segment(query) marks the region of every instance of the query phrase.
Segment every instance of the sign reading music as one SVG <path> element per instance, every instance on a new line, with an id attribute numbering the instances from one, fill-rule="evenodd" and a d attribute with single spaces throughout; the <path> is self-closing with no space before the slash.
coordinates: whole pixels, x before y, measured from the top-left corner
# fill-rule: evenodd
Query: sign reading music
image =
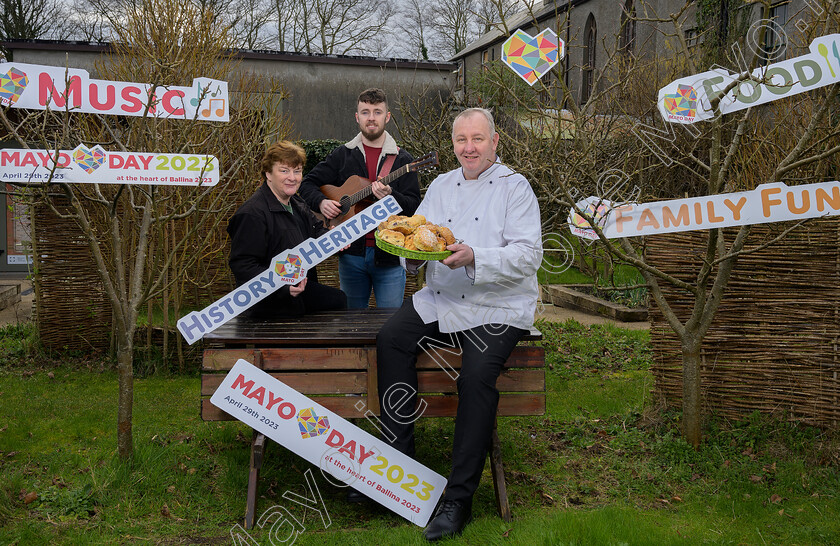
<path id="1" fill-rule="evenodd" d="M 305 272 L 338 252 L 343 247 L 362 237 L 391 215 L 399 213 L 402 209 L 393 196 L 389 195 L 317 238 L 309 238 L 292 249 L 285 250 L 273 258 L 268 269 L 200 311 L 191 312 L 177 322 L 178 330 L 190 345 L 265 298 L 286 284 L 296 284 L 305 276 Z"/>
<path id="2" fill-rule="evenodd" d="M 208 78 L 195 78 L 191 87 L 173 86 L 156 86 L 150 83 L 121 82 L 91 79 L 87 71 L 81 69 L 57 67 L 13 62 L 0 63 L 0 104 L 11 107 L 40 110 L 68 110 L 74 112 L 181 119 L 196 119 L 200 121 L 229 121 L 229 102 L 227 82 Z"/>
<path id="3" fill-rule="evenodd" d="M 790 187 L 782 183 L 762 184 L 754 190 L 693 198 L 670 200 L 641 204 L 627 204 L 617 205 L 593 196 L 578 202 L 577 207 L 585 214 L 581 215 L 571 209 L 568 220 L 573 234 L 585 239 L 596 239 L 597 235 L 591 227 L 591 222 L 599 226 L 606 238 L 619 238 L 767 223 L 800 220 L 819 217 L 840 215 L 840 181 L 831 181 Z"/>

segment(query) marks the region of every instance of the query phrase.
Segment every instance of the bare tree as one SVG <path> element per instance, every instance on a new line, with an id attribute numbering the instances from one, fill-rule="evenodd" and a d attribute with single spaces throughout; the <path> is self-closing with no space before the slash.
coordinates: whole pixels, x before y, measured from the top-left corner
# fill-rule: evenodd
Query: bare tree
<path id="1" fill-rule="evenodd" d="M 34 144 L 43 149 L 73 149 L 79 142 L 124 151 L 155 151 L 217 155 L 222 167 L 219 186 L 211 187 L 181 188 L 144 185 L 115 185 L 48 183 L 26 189 L 39 191 L 41 203 L 57 214 L 75 221 L 87 242 L 113 316 L 119 387 L 117 421 L 118 454 L 125 459 L 133 453 L 132 431 L 134 338 L 139 313 L 145 302 L 183 284 L 186 272 L 196 267 L 203 256 L 216 253 L 218 223 L 231 214 L 240 193 L 252 191 L 241 180 L 257 179 L 253 161 L 271 140 L 289 131 L 277 106 L 286 95 L 275 81 L 235 78 L 235 61 L 223 53 L 230 41 L 209 16 L 187 0 L 147 0 L 127 10 L 125 20 L 113 21 L 118 39 L 114 54 L 96 67 L 100 78 L 121 81 L 151 82 L 154 86 L 191 85 L 193 77 L 202 76 L 228 80 L 234 101 L 230 106 L 231 120 L 225 124 L 210 124 L 197 121 L 81 114 L 58 110 L 32 113 L 15 125 L 0 109 L 0 120 L 23 148 Z"/>
<path id="2" fill-rule="evenodd" d="M 421 0 L 406 0 L 403 4 L 397 15 L 398 20 L 397 27 L 399 33 L 408 38 L 406 46 L 407 55 L 428 60 L 429 56 L 429 40 L 433 33 L 433 24 L 427 8 L 428 4 Z"/>
<path id="3" fill-rule="evenodd" d="M 679 129 L 662 142 L 668 157 L 664 158 L 632 133 L 635 124 L 662 125 L 657 106 L 657 89 L 678 78 L 700 72 L 695 65 L 696 55 L 687 47 L 683 31 L 689 5 L 666 17 L 657 17 L 651 6 L 641 3 L 637 23 L 655 26 L 677 53 L 672 57 L 641 56 L 628 66 L 618 47 L 618 35 L 603 40 L 607 57 L 592 86 L 592 95 L 586 103 L 578 104 L 557 68 L 529 88 L 506 67 L 494 64 L 473 77 L 469 97 L 495 109 L 502 158 L 531 181 L 540 200 L 544 232 L 563 231 L 570 206 L 583 216 L 587 215 L 574 204 L 587 195 L 606 197 L 615 202 L 709 195 L 753 188 L 760 183 L 784 181 L 790 186 L 817 178 L 840 150 L 840 127 L 831 116 L 840 94 L 840 83 L 724 117 L 719 111 L 719 97 L 710 104 L 717 115 L 708 122 L 695 124 L 690 132 Z M 606 239 L 598 228 L 598 251 L 589 255 L 602 261 L 596 269 L 603 276 L 611 264 L 630 264 L 639 271 L 654 303 L 681 342 L 683 377 L 683 437 L 695 447 L 701 443 L 700 349 L 718 310 L 739 257 L 756 252 L 785 237 L 795 226 L 785 226 L 766 239 L 750 238 L 751 226 L 742 226 L 725 235 L 719 228 L 704 232 L 703 241 L 692 254 L 702 261 L 697 270 L 675 273 L 653 263 L 646 254 L 646 239 Z M 825 10 L 810 23 L 804 37 L 827 34 L 840 28 L 840 16 L 833 10 Z M 408 143 L 424 133 L 411 133 L 414 126 L 420 131 L 436 128 L 434 119 L 400 128 Z M 621 182 L 604 195 L 605 174 L 618 173 Z M 673 306 L 687 296 L 691 302 L 689 314 L 680 316 Z M 752 75 L 743 70 L 739 80 L 729 85 L 724 94 Z M 585 246 L 575 241 L 570 246 L 577 251 Z M 446 133 L 439 134 L 439 140 L 445 143 Z"/>
<path id="4" fill-rule="evenodd" d="M 273 15 L 273 4 L 268 0 L 237 0 L 233 6 L 233 11 L 230 21 L 232 27 L 231 32 L 234 42 L 240 47 L 247 49 L 266 49 L 275 42 L 270 36 L 269 26 Z"/>
<path id="5" fill-rule="evenodd" d="M 65 20 L 65 12 L 63 3 L 58 0 L 0 0 L 0 40 L 20 39 L 24 40 L 41 39 L 64 39 L 69 33 Z M 2 52 L 8 60 L 12 60 L 4 49 Z"/>
<path id="6" fill-rule="evenodd" d="M 439 51 L 446 57 L 451 57 L 463 49 L 478 36 L 476 16 L 476 0 L 437 0 L 430 8 L 434 18 L 434 24 L 438 30 L 437 41 Z"/>

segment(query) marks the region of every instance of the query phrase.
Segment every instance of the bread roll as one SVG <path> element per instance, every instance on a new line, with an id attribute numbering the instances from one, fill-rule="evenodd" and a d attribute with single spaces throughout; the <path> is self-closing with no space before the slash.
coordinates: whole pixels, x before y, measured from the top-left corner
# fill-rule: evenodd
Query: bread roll
<path id="1" fill-rule="evenodd" d="M 380 231 L 379 234 L 380 239 L 387 243 L 397 246 L 403 246 L 405 238 L 404 234 L 394 230 L 386 229 Z"/>
<path id="2" fill-rule="evenodd" d="M 437 232 L 438 236 L 443 238 L 446 245 L 454 244 L 456 240 L 450 229 L 444 226 L 440 226 Z"/>
<path id="3" fill-rule="evenodd" d="M 437 252 L 445 250 L 445 244 L 443 240 L 437 237 L 437 236 L 432 230 L 425 226 L 421 226 L 414 232 L 414 243 L 418 250 L 429 252 Z"/>

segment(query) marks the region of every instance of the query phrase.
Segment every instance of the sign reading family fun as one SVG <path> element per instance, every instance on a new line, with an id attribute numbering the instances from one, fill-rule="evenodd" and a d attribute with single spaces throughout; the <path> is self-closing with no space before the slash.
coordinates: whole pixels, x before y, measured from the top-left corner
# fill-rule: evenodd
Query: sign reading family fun
<path id="1" fill-rule="evenodd" d="M 112 152 L 96 146 L 89 148 L 81 144 L 73 150 L 56 151 L 52 150 L 10 149 L 0 149 L 0 181 L 19 183 L 43 183 L 50 182 L 73 183 L 133 184 L 205 186 L 215 186 L 219 180 L 219 165 L 215 156 L 203 155 L 126 152 Z"/>
<path id="2" fill-rule="evenodd" d="M 600 226 L 606 238 L 619 238 L 767 223 L 840 215 L 840 182 L 833 181 L 789 187 L 783 183 L 763 184 L 751 191 L 663 201 L 645 204 L 629 204 L 614 206 L 608 201 L 593 196 L 576 204 L 584 215 L 570 211 L 569 220 L 572 233 L 582 238 L 593 239 L 598 238 L 590 224 L 590 220 Z"/>
<path id="3" fill-rule="evenodd" d="M 244 360 L 240 359 L 233 367 L 211 398 L 211 403 L 310 462 L 319 466 L 324 471 L 417 525 L 424 526 L 429 519 L 446 484 L 445 478 L 381 441 Z"/>
<path id="4" fill-rule="evenodd" d="M 760 67 L 751 72 L 751 78 L 741 82 L 723 96 L 718 109 L 723 115 L 821 87 L 840 81 L 840 33 L 816 38 L 809 46 L 810 54 Z M 658 91 L 658 107 L 663 118 L 669 122 L 689 124 L 715 117 L 711 107 L 712 100 L 720 95 L 725 88 L 739 78 L 739 74 L 734 74 L 722 68 L 676 80 Z"/>
<path id="5" fill-rule="evenodd" d="M 401 207 L 393 197 L 389 195 L 317 238 L 309 238 L 292 249 L 286 250 L 272 259 L 267 270 L 202 310 L 190 313 L 178 321 L 177 328 L 190 345 L 265 298 L 286 284 L 296 284 L 305 276 L 305 272 L 328 258 L 345 246 L 365 235 L 388 217 L 401 211 Z"/>
<path id="6" fill-rule="evenodd" d="M 526 82 L 531 86 L 563 58 L 565 43 L 550 28 L 533 37 L 519 28 L 502 45 L 502 61 Z"/>
<path id="7" fill-rule="evenodd" d="M 168 86 L 154 86 L 148 83 L 120 82 L 92 79 L 86 70 L 9 62 L 0 64 L 0 104 L 11 107 L 41 110 L 68 110 L 76 112 L 134 116 L 144 116 L 177 119 L 196 119 L 202 121 L 229 121 L 229 102 L 227 82 L 206 78 L 194 78 L 192 87 Z"/>

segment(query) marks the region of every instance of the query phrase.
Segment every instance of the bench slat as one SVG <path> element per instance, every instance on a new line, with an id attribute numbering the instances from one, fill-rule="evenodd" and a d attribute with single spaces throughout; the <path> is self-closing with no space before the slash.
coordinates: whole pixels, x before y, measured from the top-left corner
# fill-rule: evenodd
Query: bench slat
<path id="1" fill-rule="evenodd" d="M 360 372 L 297 372 L 293 373 L 271 373 L 270 375 L 303 394 L 363 394 L 375 391 L 375 374 Z M 545 370 L 504 370 L 497 381 L 497 387 L 500 392 L 528 392 L 545 391 Z M 457 393 L 456 382 L 444 370 L 418 371 L 418 390 L 422 393 Z M 212 396 L 226 375 L 218 372 L 218 374 L 204 374 L 201 378 L 201 396 Z M 370 382 L 372 378 L 374 382 L 373 391 Z M 371 408 L 377 414 L 379 408 Z"/>
<path id="2" fill-rule="evenodd" d="M 360 371 L 361 372 L 334 372 L 320 373 L 316 372 L 272 373 L 270 375 L 305 395 L 316 394 L 353 394 L 366 393 L 368 388 L 368 373 Z M 212 396 L 227 374 L 204 374 L 201 378 L 201 396 Z"/>
<path id="3" fill-rule="evenodd" d="M 362 348 L 331 347 L 329 348 L 281 348 L 241 349 L 208 349 L 204 351 L 203 371 L 225 371 L 231 369 L 237 360 L 241 358 L 256 364 L 256 355 L 261 354 L 263 369 L 267 371 L 292 370 L 367 370 L 369 363 L 369 352 L 375 353 L 375 347 Z M 505 368 L 544 368 L 544 348 L 533 346 L 516 346 L 505 364 Z M 434 352 L 434 358 L 426 352 L 418 354 L 417 369 L 440 369 L 447 365 L 455 369 L 460 368 L 460 355 L 440 349 Z"/>
<path id="4" fill-rule="evenodd" d="M 531 394 L 512 393 L 501 394 L 497 415 L 502 416 L 544 415 L 545 411 L 545 396 L 541 394 Z M 361 412 L 354 405 L 359 401 L 367 404 L 367 398 L 363 396 L 318 396 L 312 398 L 318 403 L 345 418 L 363 418 L 365 406 Z M 422 417 L 442 417 L 455 416 L 457 407 L 458 399 L 456 395 L 421 395 L 421 399 L 426 401 L 428 405 Z M 209 398 L 201 399 L 201 418 L 206 421 L 222 421 L 235 419 L 224 411 L 211 404 Z"/>

